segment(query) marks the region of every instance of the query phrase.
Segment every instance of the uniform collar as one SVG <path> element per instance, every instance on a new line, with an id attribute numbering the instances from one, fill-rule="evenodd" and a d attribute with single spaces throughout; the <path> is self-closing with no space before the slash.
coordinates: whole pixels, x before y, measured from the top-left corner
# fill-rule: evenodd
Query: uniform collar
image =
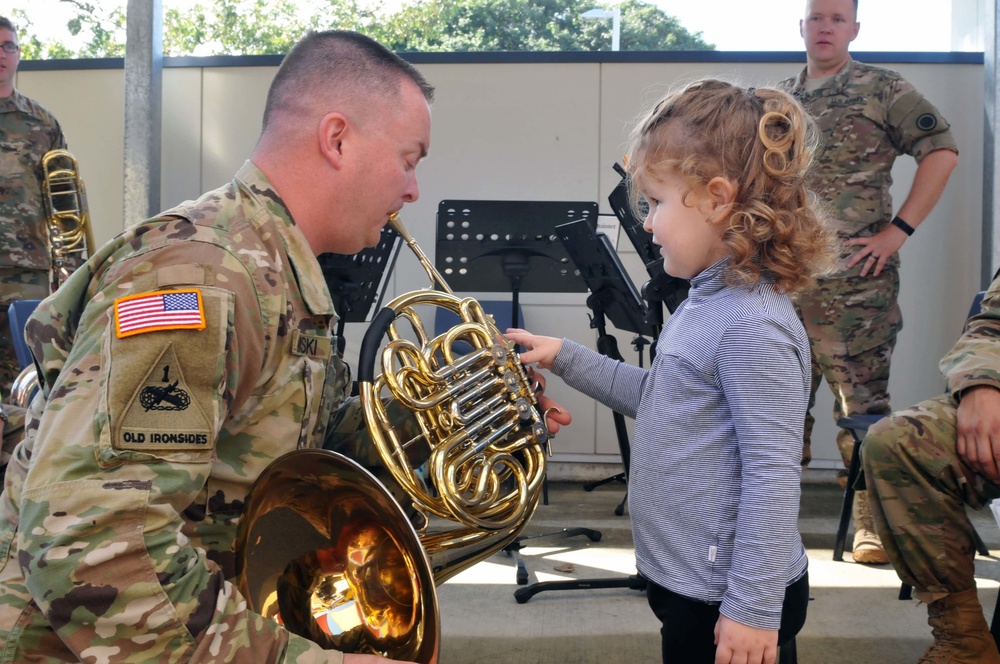
<path id="1" fill-rule="evenodd" d="M 836 74 L 834 74 L 829 84 L 811 93 L 805 93 L 805 86 L 807 67 L 803 68 L 796 80 L 792 93 L 796 96 L 829 96 L 837 94 L 843 94 L 854 73 L 855 65 L 853 58 L 849 57 L 847 61 Z"/>
<path id="2" fill-rule="evenodd" d="M 270 220 L 282 227 L 285 231 L 279 234 L 292 268 L 297 278 L 298 287 L 309 312 L 318 316 L 335 316 L 334 306 L 321 268 L 307 240 L 292 218 L 288 209 L 271 183 L 258 167 L 248 160 L 236 174 L 235 179 L 243 193 L 254 202 L 253 209 L 248 211 L 248 218 L 255 228 Z"/>
<path id="3" fill-rule="evenodd" d="M 15 88 L 10 96 L 0 98 L 0 112 L 10 112 L 17 111 L 28 114 L 32 114 L 32 110 L 27 98 Z"/>

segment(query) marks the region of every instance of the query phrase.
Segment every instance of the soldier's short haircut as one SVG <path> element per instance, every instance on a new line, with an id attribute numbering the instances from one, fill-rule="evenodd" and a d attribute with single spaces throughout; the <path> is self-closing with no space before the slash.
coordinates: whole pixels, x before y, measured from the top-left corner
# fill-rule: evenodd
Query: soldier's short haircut
<path id="1" fill-rule="evenodd" d="M 10 19 L 4 16 L 0 16 L 0 29 L 5 28 L 17 34 L 17 29 L 15 25 L 10 21 Z"/>
<path id="2" fill-rule="evenodd" d="M 858 10 L 859 0 L 853 0 L 853 3 L 855 11 L 855 19 L 857 18 Z"/>
<path id="3" fill-rule="evenodd" d="M 275 115 L 303 108 L 322 96 L 336 94 L 339 100 L 351 99 L 364 102 L 358 97 L 381 96 L 392 100 L 400 95 L 402 80 L 409 80 L 419 88 L 428 102 L 433 100 L 434 89 L 415 67 L 374 40 L 357 32 L 333 30 L 309 33 L 298 42 L 284 58 L 269 89 L 263 117 L 263 129 L 267 128 L 269 123 Z"/>

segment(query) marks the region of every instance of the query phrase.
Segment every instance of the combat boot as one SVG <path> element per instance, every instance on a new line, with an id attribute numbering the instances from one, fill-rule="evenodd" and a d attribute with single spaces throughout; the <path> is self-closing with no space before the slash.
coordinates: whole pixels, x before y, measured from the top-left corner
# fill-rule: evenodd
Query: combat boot
<path id="1" fill-rule="evenodd" d="M 1000 664 L 1000 654 L 986 622 L 977 597 L 977 589 L 974 587 L 968 590 L 952 594 L 928 604 L 928 622 L 932 629 L 935 640 L 917 664 Z"/>
<path id="2" fill-rule="evenodd" d="M 876 531 L 866 491 L 857 491 L 854 496 L 854 501 L 852 507 L 852 513 L 855 530 L 853 546 L 853 557 L 856 562 L 866 564 L 885 564 L 889 562 L 888 557 L 884 550 L 879 536 Z"/>

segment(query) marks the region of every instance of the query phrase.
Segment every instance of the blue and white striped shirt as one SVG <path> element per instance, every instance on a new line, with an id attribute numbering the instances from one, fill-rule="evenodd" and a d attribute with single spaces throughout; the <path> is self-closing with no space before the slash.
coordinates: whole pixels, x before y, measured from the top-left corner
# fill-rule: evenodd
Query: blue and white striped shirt
<path id="1" fill-rule="evenodd" d="M 785 587 L 803 576 L 808 563 L 797 525 L 799 507 L 803 429 L 810 382 L 809 340 L 788 297 L 765 281 L 752 290 L 727 286 L 723 281 L 724 259 L 693 278 L 689 295 L 664 325 L 649 371 L 611 359 L 566 339 L 552 369 L 570 385 L 620 413 L 636 418 L 629 473 L 629 501 L 639 573 L 659 585 L 690 599 L 721 604 L 720 611 L 729 618 L 757 628 L 778 629 Z"/>

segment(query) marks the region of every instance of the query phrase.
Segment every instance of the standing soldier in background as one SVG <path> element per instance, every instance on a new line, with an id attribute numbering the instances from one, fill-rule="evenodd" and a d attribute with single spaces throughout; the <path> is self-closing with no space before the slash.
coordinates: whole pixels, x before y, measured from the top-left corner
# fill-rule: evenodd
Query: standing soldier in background
<path id="1" fill-rule="evenodd" d="M 42 157 L 52 149 L 66 149 L 66 142 L 58 121 L 42 106 L 15 89 L 14 80 L 20 60 L 20 49 L 16 28 L 8 18 L 0 16 L 0 394 L 5 400 L 9 397 L 12 384 L 20 370 L 14 349 L 7 313 L 10 302 L 25 299 L 41 299 L 49 294 L 50 257 L 47 238 L 46 215 L 42 192 Z"/>
<path id="2" fill-rule="evenodd" d="M 903 322 L 899 306 L 899 249 L 936 205 L 957 162 L 957 148 L 946 121 L 934 106 L 896 72 L 854 61 L 847 49 L 858 33 L 857 0 L 807 0 L 805 18 L 800 21 L 800 31 L 805 43 L 808 64 L 798 76 L 784 81 L 778 86 L 793 93 L 814 117 L 823 137 L 810 176 L 810 188 L 829 206 L 835 232 L 845 241 L 836 271 L 818 280 L 816 288 L 797 297 L 799 312 L 811 340 L 813 371 L 810 411 L 821 379 L 825 378 L 835 397 L 834 418 L 860 414 L 886 414 L 891 411 L 888 390 L 891 354 Z M 853 557 L 856 562 L 876 564 L 889 562 L 874 528 L 865 490 L 855 493 Z M 896 157 L 904 153 L 913 156 L 919 165 L 908 195 L 894 216 L 890 194 L 891 170 Z M 836 440 L 846 467 L 853 451 L 853 438 L 841 429 Z M 803 464 L 810 459 L 810 438 L 814 418 L 808 412 L 805 425 Z"/>

